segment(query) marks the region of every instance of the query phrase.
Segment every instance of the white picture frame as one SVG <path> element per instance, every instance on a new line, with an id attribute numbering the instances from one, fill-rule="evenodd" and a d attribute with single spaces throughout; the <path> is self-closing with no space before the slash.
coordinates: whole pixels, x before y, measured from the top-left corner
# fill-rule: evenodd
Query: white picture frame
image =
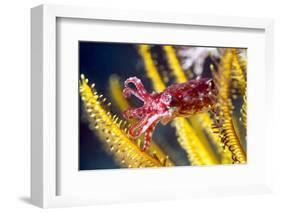
<path id="1" fill-rule="evenodd" d="M 264 47 L 264 53 L 260 53 L 263 65 L 258 80 L 253 80 L 250 88 L 263 81 L 264 83 L 258 90 L 264 103 L 254 112 L 260 112 L 265 107 L 272 110 L 272 97 L 269 91 L 274 87 L 269 79 L 273 76 L 273 21 L 269 19 L 246 18 L 236 17 L 226 17 L 165 13 L 155 13 L 147 11 L 133 11 L 67 6 L 42 5 L 31 9 L 31 52 L 32 60 L 31 67 L 32 97 L 31 110 L 32 114 L 31 121 L 32 140 L 31 147 L 31 199 L 32 203 L 43 208 L 65 206 L 87 205 L 101 203 L 126 202 L 135 202 L 145 200 L 158 200 L 184 198 L 198 196 L 205 196 L 262 193 L 271 192 L 271 167 L 269 158 L 271 135 L 269 125 L 266 126 L 266 131 L 256 139 L 261 141 L 258 146 L 256 161 L 261 160 L 261 143 L 267 151 L 262 153 L 264 161 L 262 165 L 255 168 L 256 173 L 252 172 L 248 180 L 227 184 L 223 182 L 212 185 L 207 184 L 202 186 L 196 182 L 196 175 L 201 174 L 202 169 L 189 170 L 190 174 L 194 172 L 192 186 L 186 184 L 181 188 L 177 185 L 169 185 L 165 188 L 161 188 L 165 182 L 163 181 L 153 189 L 149 196 L 141 190 L 143 186 L 125 190 L 117 193 L 105 191 L 98 194 L 87 194 L 82 190 L 77 194 L 58 194 L 58 187 L 62 180 L 58 176 L 63 165 L 58 166 L 59 155 L 57 141 L 58 134 L 57 129 L 57 89 L 60 82 L 57 77 L 57 50 L 58 22 L 61 18 L 71 20 L 98 20 L 102 23 L 108 21 L 123 23 L 141 23 L 165 26 L 168 30 L 174 26 L 198 26 L 204 28 L 235 30 L 256 30 L 262 33 L 262 40 Z M 146 176 L 152 177 L 162 175 L 167 178 L 180 177 L 188 169 L 183 167 L 169 170 L 134 170 L 135 176 L 140 179 Z M 272 118 L 269 109 L 268 114 L 262 118 L 268 124 Z M 206 167 L 204 171 L 212 170 L 223 175 L 224 171 Z M 262 177 L 258 177 L 250 183 L 250 178 L 256 174 L 263 174 Z M 237 172 L 247 171 L 250 167 L 238 167 Z M 99 174 L 99 178 L 108 176 L 109 171 Z M 234 173 L 232 167 L 225 167 L 225 171 Z M 84 180 L 92 178 L 97 174 L 93 173 Z M 122 173 L 127 176 L 131 172 L 127 170 Z M 257 126 L 252 132 L 259 130 Z M 66 186 L 71 187 L 72 181 Z M 257 60 L 256 55 L 252 59 Z M 77 187 L 72 190 L 78 191 Z M 212 178 L 216 178 L 215 174 Z"/>

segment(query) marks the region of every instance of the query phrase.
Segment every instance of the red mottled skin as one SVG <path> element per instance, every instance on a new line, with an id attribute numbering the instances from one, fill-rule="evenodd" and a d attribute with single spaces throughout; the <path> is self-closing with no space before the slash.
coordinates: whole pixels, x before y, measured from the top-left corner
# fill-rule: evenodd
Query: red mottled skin
<path id="1" fill-rule="evenodd" d="M 125 82 L 125 87 L 122 94 L 127 98 L 133 95 L 145 103 L 142 107 L 136 108 L 130 108 L 124 111 L 123 116 L 127 119 L 137 118 L 139 121 L 129 128 L 129 135 L 133 138 L 139 137 L 144 133 L 145 135 L 142 150 L 144 151 L 149 147 L 154 129 L 160 120 L 162 124 L 166 124 L 177 117 L 185 117 L 209 110 L 213 107 L 216 102 L 217 90 L 211 78 L 206 78 L 191 80 L 185 83 L 174 84 L 168 87 L 161 93 L 148 93 L 144 87 L 140 79 L 136 77 L 130 77 Z M 135 88 L 129 87 L 129 84 L 133 84 Z"/>

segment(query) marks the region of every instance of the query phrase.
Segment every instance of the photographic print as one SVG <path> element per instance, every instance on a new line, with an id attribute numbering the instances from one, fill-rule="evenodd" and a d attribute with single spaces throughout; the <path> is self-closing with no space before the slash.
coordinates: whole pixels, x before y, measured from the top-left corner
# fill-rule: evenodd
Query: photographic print
<path id="1" fill-rule="evenodd" d="M 79 170 L 161 167 L 218 165 L 225 164 L 247 164 L 247 48 L 189 46 L 185 45 L 117 43 L 105 42 L 80 41 L 78 54 L 79 60 L 79 76 L 77 80 L 79 87 Z"/>

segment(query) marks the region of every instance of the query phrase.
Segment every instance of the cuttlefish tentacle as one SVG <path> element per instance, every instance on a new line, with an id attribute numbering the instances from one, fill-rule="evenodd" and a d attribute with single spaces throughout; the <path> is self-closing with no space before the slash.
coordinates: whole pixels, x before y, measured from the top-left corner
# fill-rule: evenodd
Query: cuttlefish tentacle
<path id="1" fill-rule="evenodd" d="M 136 138 L 140 136 L 143 132 L 143 127 L 147 124 L 149 117 L 148 115 L 142 119 L 138 122 L 134 124 L 134 125 L 130 127 L 129 131 L 129 135 L 133 138 Z"/>
<path id="2" fill-rule="evenodd" d="M 143 102 L 143 106 L 139 108 L 135 108 L 127 109 L 124 113 L 124 117 L 127 119 L 136 118 L 140 120 L 129 129 L 129 135 L 134 138 L 138 137 L 144 134 L 144 141 L 142 149 L 144 152 L 148 147 L 152 137 L 152 133 L 160 120 L 162 124 L 166 124 L 177 117 L 187 117 L 202 112 L 211 110 L 215 106 L 218 92 L 217 88 L 212 79 L 205 78 L 192 80 L 188 82 L 170 85 L 162 93 L 148 93 L 145 89 L 140 79 L 134 77 L 130 77 L 125 82 L 125 86 L 123 92 L 123 94 L 126 98 L 133 95 Z M 129 84 L 133 84 L 135 88 L 131 88 Z"/>
<path id="3" fill-rule="evenodd" d="M 152 139 L 152 135 L 155 128 L 158 122 L 158 120 L 154 121 L 151 125 L 151 127 L 150 125 L 145 133 L 144 142 L 142 147 L 142 151 L 146 151 L 150 144 Z"/>
<path id="4" fill-rule="evenodd" d="M 135 77 L 131 77 L 127 79 L 124 84 L 125 84 L 125 87 L 123 91 L 123 94 L 126 98 L 131 96 L 132 95 L 136 96 L 136 97 L 144 102 L 146 101 L 146 100 L 150 95 L 146 90 L 143 85 L 141 81 L 137 78 Z M 136 88 L 136 90 L 130 87 L 129 86 L 130 83 L 134 84 L 134 85 Z"/>
<path id="5" fill-rule="evenodd" d="M 139 119 L 142 119 L 144 117 L 145 113 L 145 109 L 144 107 L 140 107 L 138 108 L 132 108 L 128 109 L 123 112 L 123 115 L 127 120 L 135 117 Z"/>

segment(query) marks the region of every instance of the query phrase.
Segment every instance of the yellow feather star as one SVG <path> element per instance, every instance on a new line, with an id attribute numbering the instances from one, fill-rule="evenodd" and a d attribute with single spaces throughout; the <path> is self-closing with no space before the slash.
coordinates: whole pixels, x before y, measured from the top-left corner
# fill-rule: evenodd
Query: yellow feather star
<path id="1" fill-rule="evenodd" d="M 166 158 L 162 161 L 159 159 L 149 155 L 146 153 L 141 151 L 139 147 L 128 137 L 126 133 L 126 129 L 123 130 L 121 127 L 122 123 L 116 115 L 112 116 L 111 113 L 106 111 L 100 102 L 104 102 L 94 89 L 94 86 L 90 87 L 88 84 L 88 80 L 81 74 L 80 87 L 80 92 L 89 120 L 90 124 L 92 127 L 102 140 L 108 149 L 114 156 L 117 161 L 121 166 L 125 166 L 131 168 L 153 167 L 157 167 L 166 166 Z"/>
<path id="2" fill-rule="evenodd" d="M 221 125 L 219 129 L 222 136 L 222 143 L 229 149 L 233 156 L 234 163 L 246 163 L 246 155 L 240 142 L 236 132 L 234 126 L 232 118 L 232 104 L 231 100 L 229 96 L 230 92 L 230 85 L 231 75 L 233 68 L 233 60 L 236 54 L 236 49 L 226 49 L 224 54 L 221 60 L 221 64 L 218 72 L 215 76 L 216 82 L 219 88 L 218 103 L 218 107 L 221 113 L 218 115 Z"/>
<path id="3" fill-rule="evenodd" d="M 177 118 L 173 120 L 173 125 L 175 126 L 180 143 L 184 150 L 188 153 L 188 157 L 192 165 L 202 165 L 219 164 L 214 154 L 208 149 L 206 147 L 200 140 L 196 134 L 193 129 L 185 118 Z M 166 87 L 162 80 L 156 67 L 154 64 L 150 51 L 150 45 L 139 45 L 139 52 L 143 59 L 145 66 L 147 74 L 151 80 L 154 88 L 157 93 L 163 91 Z M 167 48 L 170 50 L 172 49 Z M 175 60 L 172 61 L 175 62 Z"/>
<path id="4" fill-rule="evenodd" d="M 247 115 L 246 74 L 246 61 L 238 55 L 236 49 L 226 49 L 224 54 L 221 59 L 218 72 L 213 72 L 213 78 L 219 89 L 217 109 L 219 109 L 219 114 L 215 115 L 215 120 L 219 121 L 219 125 L 215 125 L 214 121 L 208 113 L 202 113 L 191 117 L 187 119 L 182 117 L 173 119 L 172 126 L 176 127 L 176 134 L 180 145 L 187 153 L 188 159 L 192 165 L 208 165 L 236 163 L 246 163 L 246 155 L 240 142 L 240 128 L 236 120 L 233 120 L 232 112 L 233 108 L 230 94 L 234 88 L 239 90 L 243 100 L 240 112 L 240 121 L 246 129 Z M 105 109 L 105 105 L 106 100 L 102 95 L 98 95 L 94 87 L 90 87 L 86 78 L 81 74 L 80 87 L 80 92 L 89 120 L 90 128 L 100 137 L 106 148 L 114 157 L 117 162 L 123 167 L 135 168 L 150 167 L 174 166 L 174 164 L 164 152 L 153 142 L 146 152 L 142 152 L 139 147 L 140 139 L 136 141 L 132 140 L 128 137 L 126 121 L 125 122 Z M 144 63 L 147 76 L 149 77 L 156 92 L 162 92 L 166 87 L 152 57 L 150 50 L 150 45 L 138 45 L 138 49 Z M 165 53 L 167 61 L 173 75 L 178 83 L 187 82 L 188 79 L 177 57 L 175 49 L 169 45 L 164 45 L 163 49 Z M 131 106 L 123 96 L 119 76 L 113 75 L 109 79 L 110 93 L 121 112 Z M 208 142 L 212 142 L 216 148 L 218 157 Z M 225 150 L 222 146 L 229 147 Z"/>
<path id="5" fill-rule="evenodd" d="M 223 149 L 220 140 L 221 142 L 219 135 L 213 132 L 212 127 L 214 124 L 213 120 L 210 117 L 208 113 L 200 113 L 200 114 L 190 117 L 189 119 L 193 127 L 196 128 L 197 135 L 200 137 L 200 141 L 205 145 L 206 149 L 208 149 L 211 153 L 211 149 L 208 144 L 208 139 L 205 137 L 204 130 L 209 137 L 216 147 L 218 151 L 221 156 L 221 160 L 223 164 L 229 164 L 233 162 L 231 158 L 231 154 Z M 188 79 L 183 70 L 178 59 L 175 51 L 173 47 L 165 45 L 163 48 L 166 54 L 169 66 L 172 70 L 172 74 L 175 76 L 177 84 L 178 83 L 183 83 L 188 81 Z"/>
<path id="6" fill-rule="evenodd" d="M 122 89 L 120 80 L 118 76 L 116 75 L 111 75 L 109 79 L 109 87 L 111 95 L 114 101 L 122 112 L 130 107 L 130 105 L 126 99 L 124 97 L 122 93 Z M 167 166 L 174 166 L 174 164 L 171 160 L 167 154 L 166 154 L 152 141 L 151 146 L 150 144 L 149 148 L 145 151 L 154 157 L 161 160 L 161 162 L 166 161 L 165 164 Z"/>

